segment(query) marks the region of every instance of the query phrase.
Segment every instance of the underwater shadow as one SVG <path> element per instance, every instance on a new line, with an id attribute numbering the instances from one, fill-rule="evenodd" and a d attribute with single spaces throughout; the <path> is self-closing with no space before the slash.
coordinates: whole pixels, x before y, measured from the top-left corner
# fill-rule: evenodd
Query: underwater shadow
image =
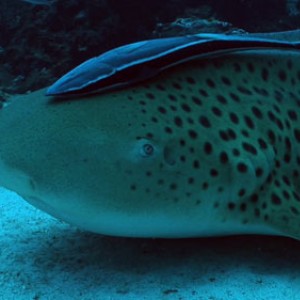
<path id="1" fill-rule="evenodd" d="M 273 274 L 284 275 L 296 270 L 300 277 L 300 242 L 289 238 L 262 236 L 241 236 L 210 238 L 178 239 L 145 239 L 110 237 L 84 232 L 78 230 L 62 236 L 59 232 L 55 232 L 55 243 L 41 243 L 39 248 L 35 252 L 35 268 L 49 269 L 49 261 L 52 266 L 73 274 L 87 268 L 107 273 L 120 272 L 127 275 L 138 274 L 154 274 L 165 272 L 172 276 L 172 270 L 189 269 L 196 271 L 198 277 L 207 277 L 207 273 L 238 268 L 247 269 L 256 274 Z"/>

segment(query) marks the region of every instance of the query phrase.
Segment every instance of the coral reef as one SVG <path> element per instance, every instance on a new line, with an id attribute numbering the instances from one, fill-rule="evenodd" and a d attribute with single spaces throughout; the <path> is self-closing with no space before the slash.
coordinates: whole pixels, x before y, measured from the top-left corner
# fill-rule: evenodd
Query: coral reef
<path id="1" fill-rule="evenodd" d="M 176 0 L 161 1 L 155 0 L 145 0 L 142 6 L 138 0 L 102 0 L 86 1 L 82 0 L 48 1 L 51 5 L 36 5 L 36 1 L 0 0 L 1 9 L 0 14 L 0 90 L 10 93 L 22 93 L 40 88 L 48 85 L 64 73 L 88 58 L 98 55 L 102 52 L 125 43 L 156 37 L 201 32 L 230 32 L 243 29 L 249 32 L 286 30 L 299 27 L 299 1 L 295 0 L 280 1 L 266 0 L 251 0 L 247 1 L 239 0 L 188 0 L 184 1 Z"/>
<path id="2" fill-rule="evenodd" d="M 286 3 L 286 7 L 287 13 L 291 16 L 299 16 L 300 12 L 300 1 L 298 0 L 287 0 Z"/>

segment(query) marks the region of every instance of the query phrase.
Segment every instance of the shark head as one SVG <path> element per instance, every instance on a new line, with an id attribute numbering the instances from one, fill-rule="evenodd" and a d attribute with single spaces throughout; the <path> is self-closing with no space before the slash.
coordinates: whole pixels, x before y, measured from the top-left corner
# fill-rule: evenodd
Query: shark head
<path id="1" fill-rule="evenodd" d="M 61 101 L 44 97 L 41 91 L 17 98 L 3 109 L 3 126 L 1 132 L 5 135 L 1 149 L 1 184 L 15 191 L 30 203 L 54 216 L 88 230 L 108 234 L 134 236 L 158 236 L 183 234 L 188 230 L 194 232 L 195 229 L 187 216 L 193 216 L 194 207 L 202 202 L 200 195 L 196 195 L 196 174 L 199 168 L 200 160 L 196 159 L 196 131 L 191 128 L 187 131 L 184 127 L 193 122 L 187 113 L 192 107 L 176 103 L 174 78 L 169 79 L 165 86 L 157 81 L 131 89 L 83 99 Z M 182 223 L 173 221 L 182 217 Z M 166 91 L 174 89 L 173 94 Z M 181 117 L 181 112 L 188 115 Z M 181 199 L 186 199 L 184 205 Z"/>

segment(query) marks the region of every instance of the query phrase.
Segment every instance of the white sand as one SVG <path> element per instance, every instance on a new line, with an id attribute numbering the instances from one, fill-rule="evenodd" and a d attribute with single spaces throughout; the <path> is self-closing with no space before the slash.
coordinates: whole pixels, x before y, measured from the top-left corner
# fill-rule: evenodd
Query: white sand
<path id="1" fill-rule="evenodd" d="M 0 188 L 0 300 L 41 299 L 77 299 L 106 300 L 133 299 L 220 300 L 226 299 L 253 300 L 261 299 L 266 300 L 283 299 L 300 300 L 300 242 L 285 238 L 267 237 L 231 237 L 206 239 L 166 240 L 132 239 L 105 237 L 80 231 L 75 228 L 54 219 L 30 206 L 14 194 Z"/>

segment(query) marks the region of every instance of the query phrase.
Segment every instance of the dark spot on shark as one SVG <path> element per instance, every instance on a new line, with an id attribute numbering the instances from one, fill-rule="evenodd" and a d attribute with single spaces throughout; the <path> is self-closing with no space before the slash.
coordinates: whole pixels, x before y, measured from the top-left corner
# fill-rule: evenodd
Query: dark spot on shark
<path id="1" fill-rule="evenodd" d="M 192 95 L 192 99 L 195 104 L 199 106 L 202 106 L 203 103 L 202 103 L 201 99 L 197 98 L 199 97 L 193 96 Z"/>
<path id="2" fill-rule="evenodd" d="M 240 97 L 236 94 L 231 92 L 229 95 L 233 101 L 240 103 L 239 102 L 241 101 Z"/>
<path id="3" fill-rule="evenodd" d="M 269 73 L 268 69 L 264 68 L 262 68 L 261 72 L 261 76 L 263 80 L 263 81 L 267 82 L 269 78 Z"/>
<path id="4" fill-rule="evenodd" d="M 230 112 L 229 115 L 230 119 L 232 123 L 237 124 L 239 123 L 239 117 L 237 116 L 238 115 L 232 112 Z"/>
<path id="5" fill-rule="evenodd" d="M 192 185 L 193 183 L 194 185 L 195 179 L 193 177 L 189 177 L 188 180 L 188 184 Z"/>
<path id="6" fill-rule="evenodd" d="M 219 174 L 218 170 L 214 168 L 213 167 L 210 171 L 210 175 L 213 177 L 217 177 Z"/>
<path id="7" fill-rule="evenodd" d="M 206 80 L 206 84 L 207 84 L 209 88 L 215 88 L 216 86 L 215 82 L 211 79 L 209 78 L 207 79 Z"/>
<path id="8" fill-rule="evenodd" d="M 158 110 L 161 114 L 166 114 L 167 112 L 166 108 L 165 108 L 161 106 L 160 107 L 159 105 Z"/>
<path id="9" fill-rule="evenodd" d="M 295 137 L 297 142 L 300 143 L 300 130 L 296 128 L 294 130 L 294 137 Z"/>
<path id="10" fill-rule="evenodd" d="M 177 82 L 173 82 L 172 85 L 176 90 L 182 90 L 182 86 L 178 83 Z"/>
<path id="11" fill-rule="evenodd" d="M 146 93 L 146 97 L 151 100 L 154 100 L 155 99 L 155 95 L 152 93 L 148 93 L 150 92 Z"/>
<path id="12" fill-rule="evenodd" d="M 176 102 L 177 100 L 176 96 L 172 94 L 169 94 L 168 97 L 171 101 Z"/>
<path id="13" fill-rule="evenodd" d="M 226 164 L 229 160 L 228 155 L 225 151 L 221 151 L 219 157 L 220 161 L 222 164 Z"/>
<path id="14" fill-rule="evenodd" d="M 175 125 L 179 127 L 182 127 L 183 126 L 183 122 L 181 118 L 179 116 L 175 116 L 174 121 Z"/>
<path id="15" fill-rule="evenodd" d="M 297 216 L 300 214 L 299 210 L 297 208 L 293 206 L 291 206 L 291 208 L 290 208 L 292 213 L 296 215 Z"/>
<path id="16" fill-rule="evenodd" d="M 191 108 L 188 104 L 184 103 L 181 105 L 181 108 L 186 112 L 191 112 Z"/>
<path id="17" fill-rule="evenodd" d="M 285 71 L 283 70 L 281 70 L 278 72 L 278 76 L 281 81 L 284 82 L 287 80 L 287 75 Z"/>
<path id="18" fill-rule="evenodd" d="M 280 205 L 282 202 L 280 198 L 277 194 L 273 193 L 272 192 L 271 199 L 272 203 L 275 205 Z"/>
<path id="19" fill-rule="evenodd" d="M 168 126 L 165 127 L 165 132 L 168 134 L 172 134 L 173 132 L 172 128 Z"/>
<path id="20" fill-rule="evenodd" d="M 200 164 L 199 160 L 194 160 L 193 163 L 193 168 L 195 169 L 199 169 L 200 168 Z"/>
<path id="21" fill-rule="evenodd" d="M 230 85 L 232 84 L 230 79 L 228 77 L 224 76 L 222 76 L 221 79 L 224 84 L 228 86 L 232 86 Z"/>
<path id="22" fill-rule="evenodd" d="M 158 123 L 158 119 L 155 117 L 151 117 L 151 121 L 154 123 Z"/>
<path id="23" fill-rule="evenodd" d="M 246 173 L 248 170 L 248 166 L 244 163 L 241 162 L 237 164 L 237 170 L 241 173 Z"/>
<path id="24" fill-rule="evenodd" d="M 130 187 L 131 191 L 135 191 L 137 188 L 135 184 L 132 184 Z"/>
<path id="25" fill-rule="evenodd" d="M 186 82 L 193 85 L 197 83 L 196 82 L 194 78 L 190 77 L 186 77 Z"/>
<path id="26" fill-rule="evenodd" d="M 213 150 L 213 147 L 211 143 L 209 142 L 205 142 L 203 147 L 204 149 L 205 154 L 208 155 L 212 154 Z"/>
<path id="27" fill-rule="evenodd" d="M 222 112 L 219 108 L 214 106 L 213 108 L 212 106 L 212 111 L 214 114 L 215 115 L 219 117 L 222 116 Z"/>
<path id="28" fill-rule="evenodd" d="M 241 94 L 248 95 L 248 96 L 253 94 L 252 91 L 251 91 L 245 87 L 243 86 L 238 86 L 237 89 Z"/>
<path id="29" fill-rule="evenodd" d="M 188 132 L 189 135 L 191 139 L 196 139 L 198 135 L 196 131 L 192 129 L 191 128 Z"/>
<path id="30" fill-rule="evenodd" d="M 209 96 L 206 90 L 202 89 L 199 89 L 200 96 L 201 95 L 205 97 L 208 97 Z"/>
<path id="31" fill-rule="evenodd" d="M 228 103 L 227 99 L 223 96 L 221 95 L 217 95 L 217 99 L 220 104 L 227 104 Z"/>
<path id="32" fill-rule="evenodd" d="M 257 155 L 257 149 L 252 145 L 246 142 L 244 142 L 243 141 L 242 146 L 246 152 L 247 151 L 249 153 L 254 154 L 252 155 Z"/>
<path id="33" fill-rule="evenodd" d="M 236 204 L 232 202 L 229 202 L 228 205 L 228 209 L 230 210 L 234 210 L 236 206 Z"/>
<path id="34" fill-rule="evenodd" d="M 159 84 L 156 84 L 156 86 L 157 90 L 161 91 L 165 91 L 166 89 L 163 85 Z"/>
<path id="35" fill-rule="evenodd" d="M 244 120 L 246 125 L 249 129 L 254 129 L 255 126 L 253 120 L 248 116 L 244 116 Z"/>
<path id="36" fill-rule="evenodd" d="M 211 124 L 207 117 L 203 116 L 200 116 L 199 121 L 199 122 L 202 126 L 206 128 L 210 128 L 211 126 Z"/>
<path id="37" fill-rule="evenodd" d="M 253 86 L 253 89 L 257 95 L 263 96 L 265 97 L 269 96 L 269 93 L 266 89 L 257 87 L 255 86 Z"/>
<path id="38" fill-rule="evenodd" d="M 288 115 L 291 120 L 296 121 L 298 118 L 297 112 L 292 110 L 288 110 Z"/>
<path id="39" fill-rule="evenodd" d="M 253 105 L 251 109 L 254 115 L 257 119 L 262 119 L 263 117 L 263 115 L 261 111 L 258 107 L 254 106 Z"/>
<path id="40" fill-rule="evenodd" d="M 255 70 L 254 65 L 250 62 L 248 63 L 247 64 L 247 68 L 250 73 L 253 73 Z"/>

